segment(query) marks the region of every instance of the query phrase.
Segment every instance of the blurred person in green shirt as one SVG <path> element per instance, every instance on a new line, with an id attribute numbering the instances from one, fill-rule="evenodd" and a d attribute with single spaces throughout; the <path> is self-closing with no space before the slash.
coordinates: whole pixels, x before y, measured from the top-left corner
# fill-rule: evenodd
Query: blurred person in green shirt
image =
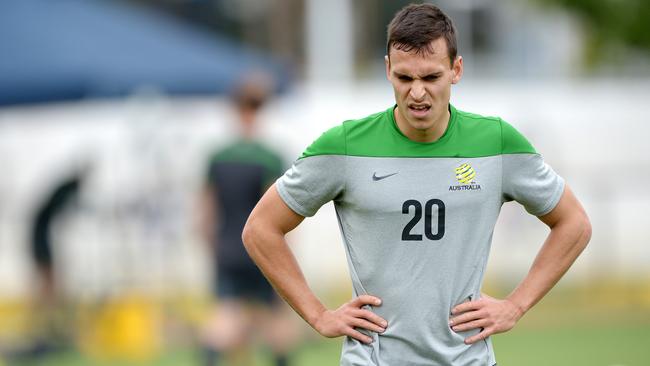
<path id="1" fill-rule="evenodd" d="M 243 358 L 242 364 L 250 365 L 250 345 L 256 335 L 260 335 L 263 341 L 272 351 L 275 365 L 284 366 L 288 364 L 288 354 L 295 342 L 297 327 L 291 320 L 292 315 L 247 254 L 241 239 L 241 233 L 248 216 L 263 193 L 284 171 L 284 164 L 279 154 L 263 144 L 256 137 L 255 127 L 259 112 L 271 96 L 273 85 L 268 75 L 255 71 L 242 79 L 232 94 L 232 104 L 236 111 L 240 136 L 233 142 L 215 151 L 209 159 L 202 201 L 203 235 L 212 252 L 215 266 L 213 290 L 217 300 L 202 334 L 206 365 L 215 365 L 227 354 L 229 359 Z"/>

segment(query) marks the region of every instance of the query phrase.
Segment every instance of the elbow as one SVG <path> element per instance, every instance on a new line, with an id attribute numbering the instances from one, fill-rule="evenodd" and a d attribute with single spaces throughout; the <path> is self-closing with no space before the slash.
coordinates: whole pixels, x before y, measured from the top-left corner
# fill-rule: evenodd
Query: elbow
<path id="1" fill-rule="evenodd" d="M 587 246 L 592 236 L 592 226 L 587 214 L 583 212 L 578 221 L 579 231 L 579 237 L 578 242 L 583 249 Z"/>
<path id="2" fill-rule="evenodd" d="M 241 237 L 243 245 L 248 254 L 255 263 L 263 255 L 269 245 L 269 239 L 273 230 L 268 224 L 267 220 L 253 212 L 247 220 L 242 231 Z"/>
<path id="3" fill-rule="evenodd" d="M 250 255 L 252 250 L 254 250 L 254 246 L 256 241 L 256 234 L 257 228 L 256 230 L 255 220 L 251 217 L 249 217 L 242 231 L 242 237 L 241 235 L 242 242 L 246 250 Z"/>

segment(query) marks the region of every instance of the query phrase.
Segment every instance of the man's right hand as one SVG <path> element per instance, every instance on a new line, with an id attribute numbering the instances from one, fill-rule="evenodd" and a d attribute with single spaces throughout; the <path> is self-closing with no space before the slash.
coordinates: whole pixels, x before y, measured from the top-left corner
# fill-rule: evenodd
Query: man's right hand
<path id="1" fill-rule="evenodd" d="M 387 321 L 383 319 L 369 310 L 363 309 L 364 305 L 378 306 L 382 304 L 379 298 L 369 295 L 362 295 L 334 310 L 325 310 L 318 318 L 313 326 L 321 335 L 331 338 L 345 335 L 367 344 L 372 343 L 372 337 L 366 336 L 354 328 L 360 328 L 379 333 L 383 333 L 387 326 Z"/>

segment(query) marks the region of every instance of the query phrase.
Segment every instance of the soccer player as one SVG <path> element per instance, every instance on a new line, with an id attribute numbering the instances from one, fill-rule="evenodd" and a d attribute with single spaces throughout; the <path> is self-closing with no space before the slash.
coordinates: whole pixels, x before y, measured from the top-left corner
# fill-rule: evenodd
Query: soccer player
<path id="1" fill-rule="evenodd" d="M 279 155 L 255 139 L 255 126 L 259 112 L 267 100 L 272 90 L 272 83 L 268 76 L 259 72 L 252 72 L 239 82 L 233 94 L 233 103 L 237 112 L 241 138 L 214 153 L 209 162 L 202 205 L 203 211 L 203 233 L 214 252 L 216 266 L 215 293 L 218 299 L 202 335 L 202 341 L 205 353 L 205 364 L 211 366 L 218 364 L 223 355 L 232 360 L 242 355 L 241 364 L 250 365 L 250 353 L 247 348 L 255 335 L 260 334 L 271 349 L 277 366 L 285 366 L 289 363 L 287 355 L 297 336 L 297 330 L 283 304 L 270 285 L 246 253 L 241 240 L 241 232 L 249 214 L 264 192 L 283 171 L 283 162 Z"/>
<path id="2" fill-rule="evenodd" d="M 504 120 L 460 111 L 450 104 L 451 86 L 459 82 L 463 73 L 463 58 L 457 54 L 455 31 L 449 18 L 432 4 L 408 5 L 396 14 L 388 28 L 386 75 L 393 87 L 396 104 L 385 110 L 358 120 L 347 121 L 331 129 L 309 146 L 289 171 L 268 190 L 252 212 L 242 234 L 247 251 L 279 293 L 316 331 L 327 337 L 345 336 L 340 365 L 496 365 L 489 335 L 507 331 L 555 285 L 585 247 L 590 237 L 591 227 L 585 211 L 563 179 L 550 168 L 523 135 Z M 283 237 L 328 201 L 334 202 L 347 257 L 355 298 L 336 309 L 327 309 L 311 291 Z M 516 200 L 551 229 L 528 274 L 504 300 L 480 294 L 493 231 L 502 203 Z"/>

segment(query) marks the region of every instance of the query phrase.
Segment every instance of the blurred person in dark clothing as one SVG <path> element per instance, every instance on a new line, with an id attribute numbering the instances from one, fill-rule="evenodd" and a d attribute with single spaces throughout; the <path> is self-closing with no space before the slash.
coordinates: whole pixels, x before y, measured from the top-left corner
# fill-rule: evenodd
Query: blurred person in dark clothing
<path id="1" fill-rule="evenodd" d="M 204 238 L 211 246 L 216 267 L 215 274 L 214 293 L 218 300 L 211 311 L 211 315 L 202 335 L 202 342 L 205 349 L 205 361 L 207 365 L 216 365 L 224 355 L 231 359 L 251 357 L 247 349 L 255 334 L 260 334 L 265 344 L 271 348 L 277 366 L 288 365 L 287 356 L 296 336 L 296 329 L 284 304 L 279 299 L 271 286 L 246 253 L 241 238 L 242 229 L 251 211 L 264 192 L 283 172 L 283 162 L 278 154 L 255 139 L 255 125 L 259 111 L 267 101 L 272 91 L 272 83 L 266 74 L 252 73 L 239 84 L 232 95 L 232 101 L 238 117 L 240 135 L 237 140 L 212 154 L 208 165 L 206 181 L 202 202 Z M 250 360 L 238 360 L 247 366 Z"/>
<path id="2" fill-rule="evenodd" d="M 32 257 L 35 263 L 39 278 L 42 282 L 42 289 L 47 298 L 52 298 L 55 291 L 55 282 L 53 266 L 52 247 L 52 227 L 56 218 L 62 214 L 78 194 L 81 183 L 81 175 L 74 174 L 60 181 L 52 190 L 36 211 L 32 234 Z"/>
<path id="3" fill-rule="evenodd" d="M 24 356 L 37 356 L 57 349 L 65 343 L 71 335 L 69 325 L 66 320 L 65 306 L 60 294 L 60 285 L 57 280 L 55 250 L 57 241 L 55 229 L 59 222 L 74 205 L 78 198 L 81 187 L 88 174 L 89 166 L 84 164 L 59 180 L 47 192 L 36 209 L 32 220 L 31 231 L 31 257 L 36 268 L 36 272 L 39 284 L 34 306 L 35 310 L 33 319 L 35 323 L 36 333 L 36 338 L 31 346 L 24 352 Z"/>

